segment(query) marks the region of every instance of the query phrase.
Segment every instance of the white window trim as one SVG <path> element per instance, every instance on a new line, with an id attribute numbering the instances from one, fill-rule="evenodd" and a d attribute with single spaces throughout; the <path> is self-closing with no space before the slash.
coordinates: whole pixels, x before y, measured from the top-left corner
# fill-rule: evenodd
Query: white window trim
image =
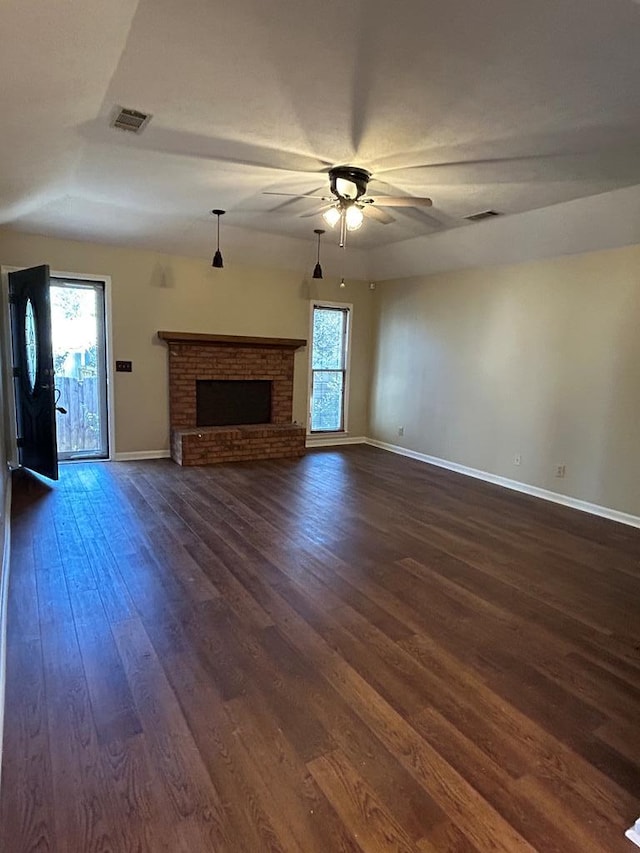
<path id="1" fill-rule="evenodd" d="M 308 438 L 317 438 L 321 436 L 348 436 L 350 378 L 351 358 L 351 349 L 353 314 L 353 304 L 327 301 L 313 298 L 310 302 L 309 319 L 309 343 L 307 413 L 306 433 Z M 347 311 L 346 346 L 345 381 L 343 407 L 343 429 L 336 431 L 311 431 L 311 410 L 313 379 L 312 359 L 313 355 L 313 323 L 315 307 L 335 308 Z"/>
<path id="2" fill-rule="evenodd" d="M 51 270 L 49 277 L 63 279 L 71 282 L 78 281 L 98 282 L 104 284 L 106 381 L 107 385 L 107 419 L 109 456 L 98 459 L 92 459 L 88 461 L 109 461 L 115 457 L 115 408 L 112 352 L 112 287 L 111 276 Z M 0 269 L 4 315 L 5 346 L 3 354 L 5 362 L 5 373 L 7 397 L 5 404 L 8 409 L 8 420 L 9 434 L 7 438 L 8 459 L 10 467 L 18 467 L 18 450 L 16 441 L 17 433 L 14 386 L 12 371 L 12 353 L 10 319 L 8 296 L 9 292 L 8 281 L 8 273 L 30 268 L 25 266 L 3 266 Z"/>

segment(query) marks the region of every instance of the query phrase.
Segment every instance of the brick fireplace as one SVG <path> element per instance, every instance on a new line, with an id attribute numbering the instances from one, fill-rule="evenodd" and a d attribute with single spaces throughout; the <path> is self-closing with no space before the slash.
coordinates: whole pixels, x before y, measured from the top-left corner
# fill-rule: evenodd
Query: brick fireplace
<path id="1" fill-rule="evenodd" d="M 171 441 L 171 458 L 180 465 L 201 465 L 233 461 L 301 457 L 305 451 L 305 427 L 292 424 L 294 357 L 295 350 L 306 345 L 306 340 L 199 334 L 159 331 L 157 336 L 167 343 L 169 355 L 169 386 Z M 238 398 L 245 387 L 251 393 L 253 384 L 261 386 L 259 414 L 243 414 L 251 423 L 219 423 L 234 417 L 233 413 L 251 411 Z M 215 411 L 216 401 L 224 398 L 224 385 L 229 382 L 231 403 L 224 403 L 224 411 L 231 413 L 217 416 Z M 214 386 L 215 392 L 206 391 L 211 401 L 206 408 L 202 404 L 202 392 L 210 385 Z M 264 389 L 268 383 L 268 395 Z"/>

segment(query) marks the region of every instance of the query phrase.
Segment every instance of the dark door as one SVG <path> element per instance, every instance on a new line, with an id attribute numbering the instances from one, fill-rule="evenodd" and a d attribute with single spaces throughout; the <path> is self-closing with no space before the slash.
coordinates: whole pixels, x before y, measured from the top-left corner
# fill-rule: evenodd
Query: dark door
<path id="1" fill-rule="evenodd" d="M 49 282 L 49 266 L 42 266 L 9 273 L 9 290 L 11 313 L 12 341 L 19 461 L 22 466 L 55 480 L 58 476 L 54 381 L 51 328 Z"/>

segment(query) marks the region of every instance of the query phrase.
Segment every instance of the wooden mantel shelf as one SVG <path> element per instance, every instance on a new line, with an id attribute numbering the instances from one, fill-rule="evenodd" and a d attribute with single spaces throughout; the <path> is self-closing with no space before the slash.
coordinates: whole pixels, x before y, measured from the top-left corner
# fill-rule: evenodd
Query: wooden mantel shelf
<path id="1" fill-rule="evenodd" d="M 270 347 L 284 349 L 297 349 L 307 345 L 307 339 L 297 339 L 227 335 L 163 331 L 158 331 L 157 336 L 168 343 L 221 346 Z"/>

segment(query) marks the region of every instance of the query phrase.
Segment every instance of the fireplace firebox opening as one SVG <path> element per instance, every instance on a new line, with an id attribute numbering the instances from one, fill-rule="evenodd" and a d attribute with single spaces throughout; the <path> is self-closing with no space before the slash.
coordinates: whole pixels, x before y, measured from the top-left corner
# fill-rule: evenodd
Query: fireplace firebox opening
<path id="1" fill-rule="evenodd" d="M 196 426 L 222 426 L 271 423 L 271 390 L 272 382 L 268 380 L 196 380 Z"/>

